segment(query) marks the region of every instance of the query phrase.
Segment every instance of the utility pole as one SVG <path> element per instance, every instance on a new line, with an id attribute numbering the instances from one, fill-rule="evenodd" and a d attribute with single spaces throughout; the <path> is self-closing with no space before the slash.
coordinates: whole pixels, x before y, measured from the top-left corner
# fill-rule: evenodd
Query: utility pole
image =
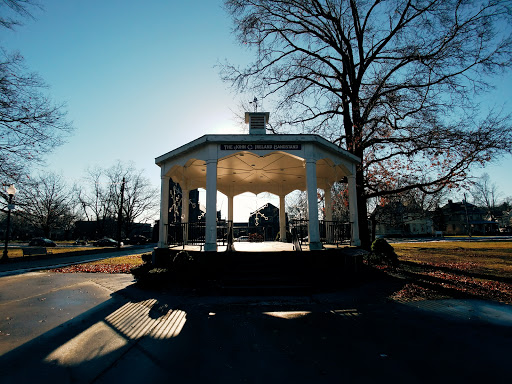
<path id="1" fill-rule="evenodd" d="M 122 212 L 124 200 L 125 179 L 125 177 L 123 177 L 121 186 L 120 195 L 120 202 L 118 214 L 117 233 L 117 242 L 118 240 L 117 248 L 119 249 L 121 246 L 121 236 L 122 216 Z"/>

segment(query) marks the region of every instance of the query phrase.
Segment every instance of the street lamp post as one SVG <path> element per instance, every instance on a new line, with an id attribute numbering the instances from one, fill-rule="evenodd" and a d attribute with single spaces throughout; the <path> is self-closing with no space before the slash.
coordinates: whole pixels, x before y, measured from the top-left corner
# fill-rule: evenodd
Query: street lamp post
<path id="1" fill-rule="evenodd" d="M 121 245 L 121 237 L 122 231 L 121 233 L 122 220 L 123 206 L 124 198 L 125 182 L 125 177 L 123 177 L 121 186 L 120 197 L 120 204 L 118 214 L 117 236 L 117 248 L 120 249 Z"/>
<path id="2" fill-rule="evenodd" d="M 6 192 L 9 194 L 8 207 L 7 219 L 6 228 L 5 241 L 5 245 L 2 258 L 1 260 L 3 261 L 7 261 L 8 259 L 8 246 L 10 230 L 10 220 L 11 210 L 13 209 L 12 200 L 16 192 L 16 190 L 13 184 L 12 184 L 7 188 Z"/>

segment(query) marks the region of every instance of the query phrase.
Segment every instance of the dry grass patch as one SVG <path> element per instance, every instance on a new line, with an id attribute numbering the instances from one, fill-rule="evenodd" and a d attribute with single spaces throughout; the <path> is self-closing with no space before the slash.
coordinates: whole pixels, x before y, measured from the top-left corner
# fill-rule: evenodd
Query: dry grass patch
<path id="1" fill-rule="evenodd" d="M 508 278 L 512 277 L 512 242 L 506 241 L 493 242 L 489 241 L 475 242 L 435 242 L 413 243 L 398 243 L 392 244 L 401 261 L 405 261 L 474 272 L 480 274 Z"/>
<path id="2" fill-rule="evenodd" d="M 512 304 L 512 241 L 497 241 L 459 242 L 452 242 L 394 243 L 393 247 L 399 258 L 400 262 L 397 268 L 393 269 L 385 267 L 385 271 L 392 275 L 406 280 L 404 287 L 393 295 L 393 299 L 406 301 L 452 297 L 478 298 L 497 301 Z"/>

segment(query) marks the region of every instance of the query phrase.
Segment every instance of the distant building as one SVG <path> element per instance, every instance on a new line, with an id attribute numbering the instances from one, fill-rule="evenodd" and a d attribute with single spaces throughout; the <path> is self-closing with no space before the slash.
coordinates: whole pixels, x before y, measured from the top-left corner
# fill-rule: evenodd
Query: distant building
<path id="1" fill-rule="evenodd" d="M 105 236 L 112 237 L 116 237 L 117 225 L 117 220 L 112 218 L 101 221 L 78 221 L 74 222 L 73 239 L 84 239 L 91 240 L 100 238 Z M 131 228 L 130 233 L 123 233 L 123 237 L 130 237 L 136 235 L 142 235 L 152 239 L 152 226 L 148 223 L 134 223 L 130 226 Z"/>
<path id="2" fill-rule="evenodd" d="M 375 234 L 378 236 L 418 236 L 431 235 L 433 231 L 433 221 L 429 212 L 427 212 L 415 203 L 405 204 L 399 201 L 393 201 L 383 206 L 378 206 L 375 210 L 374 214 L 375 226 Z"/>
<path id="3" fill-rule="evenodd" d="M 278 208 L 270 203 L 266 204 L 250 214 L 249 219 L 249 232 L 257 233 L 263 236 L 264 240 L 271 241 L 275 240 L 280 230 L 279 219 L 279 208 Z M 286 222 L 288 222 L 287 215 L 286 217 Z"/>
<path id="4" fill-rule="evenodd" d="M 493 234 L 498 232 L 498 223 L 494 221 L 485 220 L 486 210 L 465 201 L 459 202 L 454 202 L 450 199 L 447 204 L 441 208 L 441 210 L 446 229 L 445 230 L 445 234 L 452 235 L 468 235 L 466 234 L 478 235 Z"/>
<path id="5" fill-rule="evenodd" d="M 106 236 L 114 236 L 116 230 L 117 224 L 117 220 L 113 218 L 105 218 L 107 219 L 96 221 L 97 220 L 87 221 L 76 221 L 74 224 L 73 238 L 78 239 L 85 239 L 89 240 L 96 239 Z"/>

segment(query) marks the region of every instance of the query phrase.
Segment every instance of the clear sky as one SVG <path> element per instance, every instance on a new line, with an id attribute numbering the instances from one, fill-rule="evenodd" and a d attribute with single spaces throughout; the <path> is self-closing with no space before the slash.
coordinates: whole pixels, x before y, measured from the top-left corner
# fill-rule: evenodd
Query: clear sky
<path id="1" fill-rule="evenodd" d="M 67 110 L 76 130 L 66 143 L 49 156 L 46 168 L 62 173 L 71 185 L 85 175 L 87 167 L 98 166 L 109 167 L 118 159 L 124 162 L 133 161 L 138 169 L 144 169 L 148 177 L 157 189 L 160 183 L 160 168 L 154 164 L 154 158 L 206 134 L 223 133 L 243 133 L 241 126 L 233 116 L 242 95 L 233 94 L 220 79 L 216 64 L 225 60 L 242 64 L 252 59 L 251 53 L 238 46 L 231 32 L 231 21 L 222 8 L 222 0 L 171 1 L 165 0 L 44 0 L 44 10 L 34 12 L 35 20 L 25 20 L 25 24 L 14 31 L 0 30 L 0 46 L 21 51 L 29 69 L 38 73 L 51 87 L 50 94 L 58 101 L 67 101 Z M 506 196 L 512 195 L 511 156 L 484 170 L 477 170 L 476 175 L 487 171 Z M 251 201 L 245 200 L 235 207 L 235 220 L 247 220 L 247 213 L 266 203 L 266 197 L 260 196 Z M 493 96 L 498 102 L 511 99 L 511 82 L 503 80 L 503 85 Z M 227 203 L 220 199 L 217 206 L 225 211 Z"/>

